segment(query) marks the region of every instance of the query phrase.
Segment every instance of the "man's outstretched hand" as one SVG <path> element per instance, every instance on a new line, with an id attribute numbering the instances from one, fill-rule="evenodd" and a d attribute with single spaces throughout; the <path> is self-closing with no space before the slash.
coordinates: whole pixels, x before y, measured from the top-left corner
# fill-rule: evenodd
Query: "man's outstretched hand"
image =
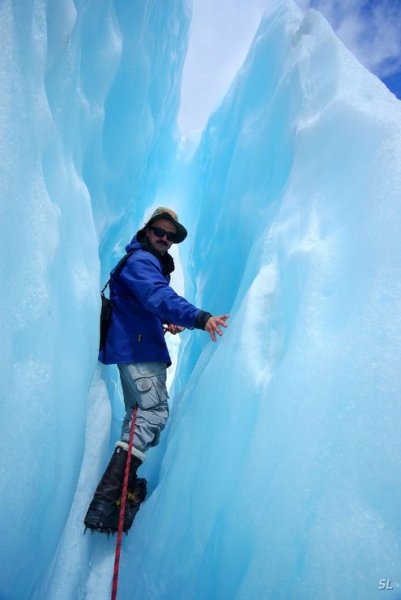
<path id="1" fill-rule="evenodd" d="M 227 327 L 226 321 L 229 317 L 229 315 L 225 315 L 217 316 L 213 316 L 208 319 L 205 326 L 205 330 L 209 333 L 212 340 L 214 342 L 217 340 L 216 333 L 220 336 L 224 335 L 222 330 L 218 327 Z"/>

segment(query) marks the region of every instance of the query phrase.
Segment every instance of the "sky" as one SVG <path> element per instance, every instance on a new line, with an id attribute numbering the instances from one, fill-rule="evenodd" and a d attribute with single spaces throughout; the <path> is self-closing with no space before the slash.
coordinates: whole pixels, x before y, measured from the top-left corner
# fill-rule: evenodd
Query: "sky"
<path id="1" fill-rule="evenodd" d="M 209 115 L 222 98 L 245 58 L 260 21 L 272 0 L 214 0 L 193 0 L 193 12 L 188 52 L 184 70 L 180 113 L 178 121 L 183 134 L 203 129 Z M 298 5 L 304 10 L 314 8 L 323 14 L 343 42 L 364 65 L 381 79 L 397 97 L 401 99 L 401 0 L 297 0 Z"/>

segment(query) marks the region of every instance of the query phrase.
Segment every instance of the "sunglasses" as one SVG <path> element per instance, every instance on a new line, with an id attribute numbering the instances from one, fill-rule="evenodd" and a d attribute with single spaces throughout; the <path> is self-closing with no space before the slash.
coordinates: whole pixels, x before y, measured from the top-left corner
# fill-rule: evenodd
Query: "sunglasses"
<path id="1" fill-rule="evenodd" d="M 151 226 L 150 228 L 156 236 L 162 238 L 166 236 L 168 241 L 173 242 L 175 242 L 176 238 L 176 234 L 172 232 L 167 231 L 162 228 L 158 227 L 155 227 Z"/>

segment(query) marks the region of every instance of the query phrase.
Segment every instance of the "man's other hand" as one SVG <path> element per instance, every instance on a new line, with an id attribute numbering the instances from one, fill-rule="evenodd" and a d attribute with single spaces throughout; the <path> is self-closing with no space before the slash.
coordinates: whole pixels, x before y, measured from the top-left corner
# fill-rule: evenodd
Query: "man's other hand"
<path id="1" fill-rule="evenodd" d="M 168 324 L 165 328 L 164 331 L 167 332 L 167 331 L 174 335 L 181 332 L 185 330 L 185 327 L 180 326 L 172 324 Z"/>
<path id="2" fill-rule="evenodd" d="M 224 334 L 219 327 L 221 326 L 225 328 L 227 327 L 226 321 L 229 317 L 229 315 L 225 315 L 217 316 L 213 316 L 208 319 L 205 326 L 205 330 L 209 333 L 212 340 L 214 343 L 216 340 L 216 332 L 220 337 Z"/>

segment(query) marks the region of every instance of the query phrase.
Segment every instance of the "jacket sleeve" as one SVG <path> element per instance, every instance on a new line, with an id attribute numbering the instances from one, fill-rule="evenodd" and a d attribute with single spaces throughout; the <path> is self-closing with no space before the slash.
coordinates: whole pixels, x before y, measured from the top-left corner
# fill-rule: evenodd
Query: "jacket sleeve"
<path id="1" fill-rule="evenodd" d="M 179 295 L 170 287 L 167 280 L 162 273 L 157 257 L 146 251 L 137 251 L 128 261 L 121 273 L 120 277 L 144 308 L 157 316 L 163 321 L 191 328 L 198 328 L 203 329 L 206 321 L 205 315 L 209 315 L 195 306 Z"/>

